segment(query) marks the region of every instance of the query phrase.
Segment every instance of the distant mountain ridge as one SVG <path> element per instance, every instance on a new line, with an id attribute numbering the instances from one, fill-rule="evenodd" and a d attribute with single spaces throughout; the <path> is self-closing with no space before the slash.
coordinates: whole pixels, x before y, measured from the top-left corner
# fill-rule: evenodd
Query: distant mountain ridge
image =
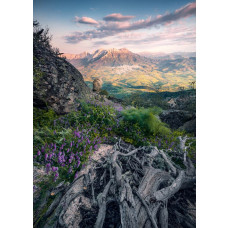
<path id="1" fill-rule="evenodd" d="M 63 56 L 67 58 L 75 67 L 80 67 L 84 66 L 93 65 L 93 67 L 98 68 L 101 66 L 108 66 L 113 67 L 125 65 L 136 65 L 140 63 L 142 64 L 145 63 L 149 63 L 152 61 L 151 60 L 139 55 L 132 52 L 125 48 L 117 49 L 113 48 L 111 49 L 99 49 L 91 53 L 85 52 L 78 54 L 72 55 L 74 54 L 63 54 Z"/>
<path id="2" fill-rule="evenodd" d="M 159 52 L 160 53 L 144 52 L 139 52 L 141 53 L 137 53 L 140 55 L 148 58 L 155 59 L 166 60 L 170 60 L 186 58 L 191 58 L 191 57 L 195 58 L 196 56 L 196 52 L 180 52 L 168 53 L 170 54 Z"/>
<path id="3" fill-rule="evenodd" d="M 87 52 L 83 52 L 79 54 L 71 54 L 65 53 L 62 55 L 68 59 L 68 60 L 77 59 L 82 59 L 84 58 L 89 60 L 101 58 L 108 55 L 112 55 L 114 57 L 113 55 L 121 55 L 125 54 L 131 56 L 133 56 L 137 58 L 144 57 L 152 59 L 172 59 L 187 58 L 196 57 L 196 52 L 176 52 L 172 53 L 154 52 L 144 52 L 134 53 L 125 48 L 117 49 L 114 48 L 110 49 L 103 49 L 101 48 L 91 53 Z"/>

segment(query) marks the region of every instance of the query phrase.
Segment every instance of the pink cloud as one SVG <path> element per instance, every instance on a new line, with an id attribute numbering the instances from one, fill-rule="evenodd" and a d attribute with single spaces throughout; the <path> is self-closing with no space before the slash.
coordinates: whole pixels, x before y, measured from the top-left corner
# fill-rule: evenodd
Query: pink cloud
<path id="1" fill-rule="evenodd" d="M 119 13 L 114 13 L 109 15 L 108 15 L 103 18 L 105 21 L 127 21 L 135 17 L 136 16 L 130 16 L 132 15 L 125 16 Z"/>
<path id="2" fill-rule="evenodd" d="M 92 18 L 88 17 L 84 17 L 80 18 L 79 17 L 75 17 L 75 21 L 79 23 L 93 25 L 98 25 L 98 22 Z"/>
<path id="3" fill-rule="evenodd" d="M 185 6 L 181 8 L 176 10 L 175 13 L 176 14 L 181 13 L 182 15 L 186 15 L 186 17 L 189 13 L 189 12 L 197 10 L 196 9 L 196 2 L 191 2 L 193 3 L 190 3 Z"/>
<path id="4" fill-rule="evenodd" d="M 167 13 L 163 15 L 159 15 L 155 18 L 149 17 L 144 20 L 140 20 L 131 23 L 125 19 L 117 21 L 119 20 L 114 21 L 114 18 L 123 17 L 131 17 L 129 16 L 124 16 L 120 14 L 112 14 L 105 17 L 111 17 L 107 21 L 103 23 L 99 23 L 93 19 L 87 17 L 77 18 L 77 21 L 80 23 L 97 25 L 95 30 L 90 30 L 83 32 L 76 32 L 71 35 L 65 36 L 66 41 L 69 43 L 76 43 L 80 42 L 84 40 L 89 40 L 97 38 L 102 38 L 115 35 L 121 33 L 154 27 L 161 25 L 166 26 L 172 24 L 172 23 L 180 20 L 180 19 L 195 15 L 196 11 L 196 5 L 194 2 L 186 5 L 178 9 L 171 13 Z M 110 19 L 113 18 L 113 21 Z"/>

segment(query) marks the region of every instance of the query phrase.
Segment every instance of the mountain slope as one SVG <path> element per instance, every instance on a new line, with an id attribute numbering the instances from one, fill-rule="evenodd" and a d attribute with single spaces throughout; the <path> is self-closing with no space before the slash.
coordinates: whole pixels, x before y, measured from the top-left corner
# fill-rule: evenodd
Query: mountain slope
<path id="1" fill-rule="evenodd" d="M 102 78 L 103 83 L 103 88 L 108 90 L 112 94 L 120 97 L 124 94 L 130 93 L 136 91 L 153 91 L 153 86 L 162 85 L 162 91 L 177 91 L 179 87 L 189 87 L 189 83 L 195 80 L 195 69 L 196 61 L 194 57 L 190 58 L 182 57 L 170 59 L 148 58 L 132 52 L 124 48 L 121 49 L 107 49 L 109 50 L 101 49 L 97 50 L 92 53 L 85 52 L 77 55 L 67 54 L 62 55 L 67 58 L 67 60 L 81 71 L 88 85 L 97 77 Z"/>

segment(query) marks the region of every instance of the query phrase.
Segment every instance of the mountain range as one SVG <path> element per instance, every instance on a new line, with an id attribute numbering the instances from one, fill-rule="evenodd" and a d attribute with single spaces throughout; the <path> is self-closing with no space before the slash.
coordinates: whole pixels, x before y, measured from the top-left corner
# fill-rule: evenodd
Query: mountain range
<path id="1" fill-rule="evenodd" d="M 144 56 L 148 58 L 154 59 L 167 60 L 173 60 L 177 59 L 186 58 L 196 57 L 196 52 L 180 52 L 168 53 L 170 54 L 159 52 L 159 53 L 143 52 L 139 52 L 141 53 L 137 53 L 140 54 L 142 56 Z"/>
<path id="2" fill-rule="evenodd" d="M 169 54 L 159 53 L 155 54 L 151 53 L 134 53 L 125 48 L 117 49 L 114 48 L 110 49 L 99 49 L 91 53 L 85 52 L 78 54 L 63 54 L 62 56 L 64 57 L 81 72 L 87 84 L 91 86 L 94 79 L 100 77 L 103 82 L 103 88 L 107 90 L 112 94 L 120 97 L 124 94 L 128 94 L 137 91 L 145 91 L 143 92 L 153 91 L 156 86 L 161 87 L 161 91 L 177 91 L 181 87 L 188 88 L 190 83 L 195 80 L 196 62 L 195 53 L 175 53 Z"/>

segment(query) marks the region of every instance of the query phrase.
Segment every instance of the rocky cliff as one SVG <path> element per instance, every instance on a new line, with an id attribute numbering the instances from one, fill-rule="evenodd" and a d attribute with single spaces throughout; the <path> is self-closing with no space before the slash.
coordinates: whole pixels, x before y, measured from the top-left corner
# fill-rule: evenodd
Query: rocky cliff
<path id="1" fill-rule="evenodd" d="M 66 113 L 74 109 L 75 105 L 75 100 L 92 94 L 90 89 L 85 83 L 81 74 L 76 68 L 63 58 L 59 57 L 60 54 L 58 50 L 53 49 L 50 44 L 50 38 L 47 31 L 40 28 L 39 27 L 38 23 L 35 22 L 34 26 L 33 39 L 33 52 L 34 70 L 33 74 L 34 82 L 33 98 L 35 107 L 50 107 L 55 110 L 59 114 Z"/>

